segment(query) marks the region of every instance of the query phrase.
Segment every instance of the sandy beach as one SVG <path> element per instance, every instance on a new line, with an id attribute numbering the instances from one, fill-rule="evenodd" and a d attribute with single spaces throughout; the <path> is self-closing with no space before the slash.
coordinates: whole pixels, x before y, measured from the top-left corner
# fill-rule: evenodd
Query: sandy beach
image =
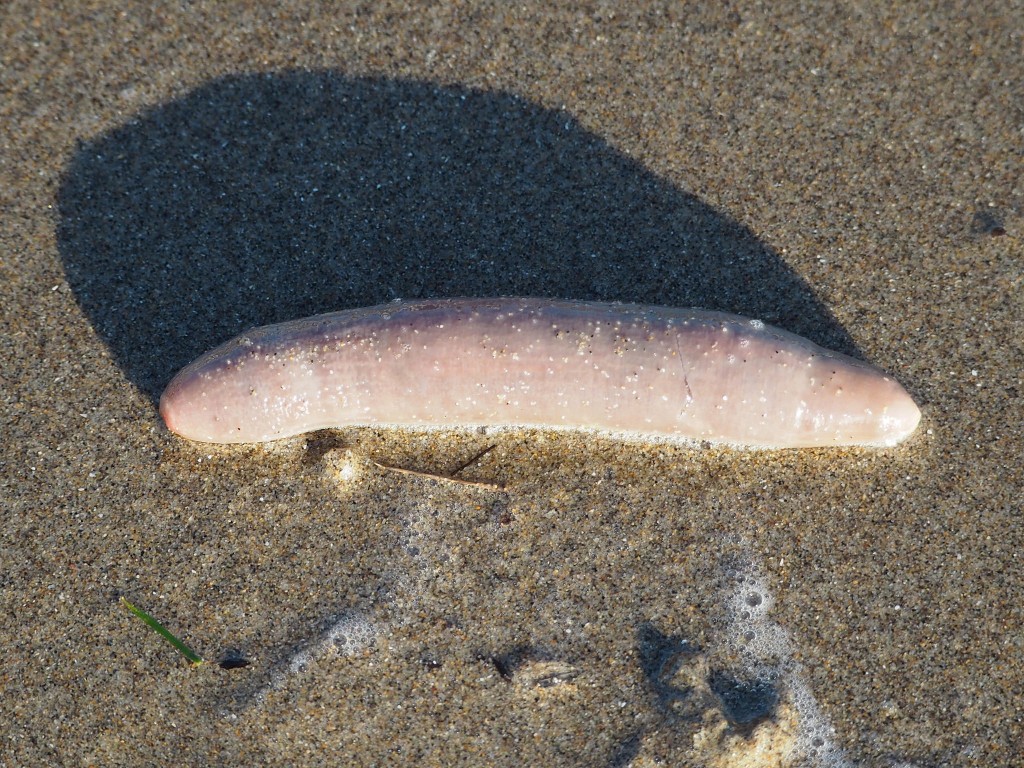
<path id="1" fill-rule="evenodd" d="M 855 766 L 902 768 L 1024 766 L 1024 519 L 1024 299 L 1024 64 L 1020 2 L 901 6 L 776 4 L 715 8 L 686 4 L 323 3 L 13 3 L 0 8 L 0 638 L 0 766 Z M 262 445 L 220 446 L 183 441 L 164 428 L 156 404 L 171 376 L 203 352 L 250 327 L 401 298 L 529 296 L 715 309 L 755 317 L 882 368 L 909 390 L 924 414 L 918 432 L 899 447 L 752 451 L 524 429 L 333 429 Z M 208 661 L 194 667 L 124 607 L 123 598 L 147 612 Z"/>

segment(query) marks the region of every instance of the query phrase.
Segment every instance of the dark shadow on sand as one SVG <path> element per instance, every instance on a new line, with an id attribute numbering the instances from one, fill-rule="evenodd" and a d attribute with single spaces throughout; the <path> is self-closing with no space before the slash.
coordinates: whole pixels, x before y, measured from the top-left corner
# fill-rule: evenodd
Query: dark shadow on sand
<path id="1" fill-rule="evenodd" d="M 330 71 L 230 76 L 210 83 L 179 100 L 146 111 L 116 130 L 80 146 L 66 170 L 59 194 L 59 246 L 75 297 L 130 378 L 154 400 L 177 369 L 215 344 L 251 326 L 400 298 L 478 295 L 526 295 L 703 307 L 755 316 L 855 356 L 853 342 L 803 281 L 743 226 L 654 174 L 583 128 L 567 112 L 546 109 L 511 95 L 412 81 L 357 79 Z"/>

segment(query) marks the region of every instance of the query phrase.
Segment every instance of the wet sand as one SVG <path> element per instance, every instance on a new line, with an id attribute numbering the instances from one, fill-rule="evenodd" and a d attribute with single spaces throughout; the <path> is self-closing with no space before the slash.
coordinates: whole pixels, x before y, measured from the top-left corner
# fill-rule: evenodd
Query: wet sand
<path id="1" fill-rule="evenodd" d="M 963 9 L 725 10 L 676 7 L 549 9 L 540 5 L 336 6 L 193 4 L 160 8 L 71 3 L 50 10 L 15 1 L 0 13 L 0 424 L 0 637 L 7 651 L 0 677 L 0 765 L 758 765 L 1023 766 L 1024 652 L 1022 481 L 1022 219 L 1020 6 L 999 3 Z M 265 446 L 200 446 L 169 435 L 155 409 L 163 385 L 194 356 L 250 326 L 407 297 L 524 295 L 701 307 L 754 316 L 889 370 L 922 405 L 920 431 L 899 448 L 744 452 L 706 446 L 625 443 L 595 435 L 513 430 L 419 432 L 355 429 L 321 432 Z M 211 662 L 194 668 L 119 603 L 122 596 L 150 613 Z"/>

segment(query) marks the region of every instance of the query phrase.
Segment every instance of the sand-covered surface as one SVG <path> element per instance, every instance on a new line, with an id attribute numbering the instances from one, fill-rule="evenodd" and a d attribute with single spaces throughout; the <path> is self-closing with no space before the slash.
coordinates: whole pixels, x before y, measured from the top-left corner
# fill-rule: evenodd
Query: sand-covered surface
<path id="1" fill-rule="evenodd" d="M 319 765 L 744 766 L 749 765 L 1024 766 L 1024 524 L 1023 71 L 1020 3 L 872 6 L 662 4 L 350 3 L 37 3 L 15 0 L 0 7 L 0 737 L 0 765 Z M 891 371 L 924 411 L 920 431 L 899 448 L 744 452 L 715 447 L 629 443 L 592 435 L 534 431 L 338 429 L 264 446 L 209 447 L 171 436 L 155 406 L 172 374 L 203 351 L 251 326 L 399 298 L 522 295 L 702 307 L 754 316 Z M 122 596 L 153 615 L 212 663 L 193 667 L 123 607 Z"/>

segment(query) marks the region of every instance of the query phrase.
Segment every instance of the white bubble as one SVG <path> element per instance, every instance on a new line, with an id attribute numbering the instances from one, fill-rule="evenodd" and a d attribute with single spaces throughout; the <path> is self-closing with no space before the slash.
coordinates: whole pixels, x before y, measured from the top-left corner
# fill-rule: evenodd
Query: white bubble
<path id="1" fill-rule="evenodd" d="M 325 651 L 332 649 L 340 655 L 349 656 L 367 647 L 378 633 L 377 629 L 363 616 L 357 613 L 345 614 L 327 629 L 318 645 Z"/>
<path id="2" fill-rule="evenodd" d="M 350 656 L 369 646 L 381 630 L 360 613 L 351 612 L 343 614 L 329 625 L 313 642 L 299 648 L 271 675 L 268 685 L 254 696 L 254 700 L 261 701 L 266 691 L 281 688 L 290 677 L 315 672 L 316 667 L 327 655 Z"/>
<path id="3" fill-rule="evenodd" d="M 748 677 L 769 681 L 789 702 L 796 713 L 798 730 L 792 753 L 787 759 L 787 765 L 816 766 L 823 768 L 845 768 L 851 765 L 838 743 L 834 729 L 822 712 L 806 681 L 802 665 L 794 656 L 795 646 L 790 634 L 770 616 L 775 599 L 770 590 L 768 581 L 753 564 L 748 563 L 745 567 L 729 572 L 725 597 L 726 617 L 726 639 L 745 667 L 743 671 Z"/>

